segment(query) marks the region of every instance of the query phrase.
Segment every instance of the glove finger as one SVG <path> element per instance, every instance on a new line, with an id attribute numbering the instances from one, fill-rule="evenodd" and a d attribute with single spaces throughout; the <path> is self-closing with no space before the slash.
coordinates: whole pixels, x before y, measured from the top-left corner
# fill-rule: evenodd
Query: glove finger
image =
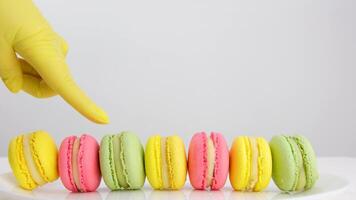
<path id="1" fill-rule="evenodd" d="M 22 89 L 27 93 L 37 98 L 48 98 L 57 95 L 57 93 L 50 88 L 46 83 L 45 81 L 38 77 L 26 74 L 24 74 L 23 77 L 23 87 Z"/>
<path id="2" fill-rule="evenodd" d="M 21 65 L 22 71 L 25 74 L 29 74 L 40 78 L 40 76 L 36 70 L 27 62 L 23 59 L 19 58 L 18 59 Z M 63 55 L 66 57 L 68 50 L 68 45 L 64 38 L 59 35 L 57 35 L 59 44 L 60 44 Z"/>
<path id="3" fill-rule="evenodd" d="M 20 91 L 22 87 L 23 82 L 22 75 L 21 65 L 17 59 L 16 53 L 13 50 L 9 45 L 5 42 L 1 40 L 0 43 L 0 76 L 3 81 L 7 87 L 11 92 L 16 93 Z"/>
<path id="4" fill-rule="evenodd" d="M 21 67 L 23 74 L 31 75 L 38 78 L 41 78 L 37 71 L 28 63 L 24 60 L 20 58 L 19 57 L 19 61 L 21 65 Z"/>
<path id="5" fill-rule="evenodd" d="M 64 55 L 62 52 L 62 48 L 61 43 L 58 42 L 58 37 L 50 30 L 45 29 L 37 34 L 18 43 L 15 46 L 16 51 L 36 70 L 43 80 L 67 102 L 75 108 L 79 112 L 91 120 L 97 123 L 108 123 L 109 119 L 106 113 L 93 102 L 77 85 L 72 78 L 68 67 L 65 61 Z"/>
<path id="6" fill-rule="evenodd" d="M 57 35 L 60 45 L 63 55 L 66 56 L 68 52 L 69 46 L 68 48 L 68 43 L 66 42 L 64 38 L 57 34 Z"/>
<path id="7" fill-rule="evenodd" d="M 35 97 L 40 98 L 46 98 L 51 97 L 57 95 L 57 93 L 50 88 L 42 79 L 35 69 L 28 63 L 24 60 L 19 58 L 19 61 L 21 64 L 22 71 L 24 75 L 23 76 L 23 85 L 22 89 L 27 93 Z"/>

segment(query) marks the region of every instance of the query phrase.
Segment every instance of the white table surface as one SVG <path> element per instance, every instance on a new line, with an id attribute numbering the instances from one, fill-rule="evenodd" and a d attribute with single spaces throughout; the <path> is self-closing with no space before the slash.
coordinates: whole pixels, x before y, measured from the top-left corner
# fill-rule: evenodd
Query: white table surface
<path id="1" fill-rule="evenodd" d="M 195 200 L 204 199 L 220 200 L 224 199 L 235 200 L 248 200 L 256 199 L 260 200 L 275 199 L 334 199 L 341 200 L 356 199 L 356 158 L 344 157 L 324 157 L 318 159 L 318 163 L 319 171 L 323 180 L 333 180 L 332 177 L 338 177 L 336 180 L 340 179 L 343 186 L 334 192 L 326 193 L 323 195 L 314 195 L 313 192 L 302 194 L 289 195 L 276 193 L 276 189 L 272 180 L 269 188 L 267 191 L 260 193 L 245 193 L 232 191 L 230 184 L 228 180 L 224 189 L 218 192 L 204 191 L 198 191 L 192 190 L 187 179 L 186 187 L 180 191 L 168 192 L 155 191 L 151 190 L 146 180 L 144 188 L 138 191 L 120 192 L 113 192 L 109 193 L 105 188 L 96 193 L 84 195 L 69 193 L 64 195 L 65 199 L 105 200 L 109 200 L 113 199 L 117 200 L 121 199 L 125 200 L 129 199 L 136 200 L 143 200 L 147 199 L 154 200 L 168 199 L 175 200 L 181 200 L 190 199 Z M 10 172 L 10 168 L 6 157 L 0 157 L 0 176 Z M 15 197 L 11 194 L 6 192 L 1 192 L 3 188 L 0 188 L 0 199 L 7 199 L 9 200 L 22 199 L 24 198 Z M 45 192 L 48 193 L 48 199 L 52 199 L 50 190 Z M 319 184 L 320 191 L 323 191 L 323 184 Z M 328 185 L 333 187 L 333 181 L 329 181 Z M 63 192 L 67 192 L 62 188 Z M 319 193 L 316 190 L 314 193 Z"/>

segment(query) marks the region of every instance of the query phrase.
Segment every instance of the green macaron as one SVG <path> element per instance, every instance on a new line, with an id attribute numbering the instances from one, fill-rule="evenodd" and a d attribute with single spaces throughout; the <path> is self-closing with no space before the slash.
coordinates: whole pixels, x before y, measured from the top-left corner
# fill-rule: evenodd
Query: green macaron
<path id="1" fill-rule="evenodd" d="M 100 165 L 101 171 L 105 184 L 112 190 L 135 189 L 140 189 L 143 185 L 145 180 L 144 159 L 144 154 L 143 147 L 138 137 L 134 134 L 130 132 L 124 132 L 114 135 L 105 135 L 101 141 L 100 150 Z"/>
<path id="2" fill-rule="evenodd" d="M 308 190 L 313 187 L 318 178 L 319 178 L 316 161 L 316 156 L 312 146 L 308 139 L 300 135 L 292 136 L 278 135 L 280 136 L 274 136 L 270 142 L 270 146 L 272 155 L 272 162 L 273 166 L 272 171 L 272 177 L 276 185 L 283 191 L 290 192 L 297 191 Z"/>

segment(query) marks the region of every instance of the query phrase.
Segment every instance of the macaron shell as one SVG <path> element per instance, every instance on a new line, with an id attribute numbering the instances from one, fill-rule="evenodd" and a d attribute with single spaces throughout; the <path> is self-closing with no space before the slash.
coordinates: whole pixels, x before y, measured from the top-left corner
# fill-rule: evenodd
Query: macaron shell
<path id="1" fill-rule="evenodd" d="M 99 164 L 99 147 L 98 143 L 95 138 L 89 135 L 85 134 L 80 137 L 80 144 L 78 154 L 78 161 L 77 159 L 79 170 L 79 176 L 82 192 L 91 192 L 96 190 L 99 185 L 101 180 L 101 176 Z"/>
<path id="2" fill-rule="evenodd" d="M 162 179 L 161 164 L 161 136 L 157 135 L 156 135 L 149 137 L 147 144 L 146 143 L 145 156 L 145 169 L 147 178 L 149 182 L 153 189 L 161 189 L 163 185 Z"/>
<path id="3" fill-rule="evenodd" d="M 222 134 L 213 132 L 210 136 L 214 144 L 216 154 L 215 158 L 214 175 L 213 181 L 211 187 L 212 190 L 217 190 L 223 187 L 224 186 L 228 175 L 229 169 L 229 150 L 226 142 Z"/>
<path id="4" fill-rule="evenodd" d="M 229 176 L 231 184 L 234 189 L 238 191 L 242 191 L 246 189 L 250 175 L 251 167 L 251 149 L 248 137 L 244 136 L 239 136 L 241 137 L 236 138 L 233 143 L 230 152 L 230 174 Z"/>
<path id="5" fill-rule="evenodd" d="M 57 164 L 58 156 L 57 148 L 55 143 L 51 136 L 47 133 L 43 131 L 38 131 L 31 134 L 30 145 L 32 152 L 32 156 L 36 164 L 37 169 L 41 176 L 46 182 L 50 182 L 54 181 L 59 178 L 58 177 L 58 169 Z"/>
<path id="6" fill-rule="evenodd" d="M 111 135 L 105 135 L 101 141 L 100 148 L 100 157 L 99 155 L 100 161 L 100 167 L 104 182 L 111 190 L 116 190 L 121 188 L 119 184 L 118 183 L 114 162 L 114 156 L 112 142 L 113 136 Z"/>
<path id="7" fill-rule="evenodd" d="M 302 155 L 303 159 L 303 164 L 305 169 L 306 177 L 306 181 L 305 190 L 307 190 L 313 187 L 317 180 L 318 180 L 319 176 L 317 168 L 316 155 L 312 146 L 308 139 L 306 137 L 299 135 L 298 135 L 294 137 L 296 142 L 301 150 Z"/>
<path id="8" fill-rule="evenodd" d="M 295 160 L 293 153 L 294 150 L 292 149 L 290 144 L 285 136 L 274 136 L 270 142 L 270 146 L 272 155 L 272 176 L 274 181 L 278 188 L 284 191 L 293 191 L 295 186 L 296 186 L 296 182 L 298 178 L 298 165 Z"/>
<path id="9" fill-rule="evenodd" d="M 169 161 L 168 166 L 169 170 L 172 174 L 169 175 L 174 179 L 171 180 L 172 184 L 171 190 L 172 189 L 179 189 L 183 187 L 185 183 L 186 179 L 187 169 L 187 161 L 186 157 L 185 148 L 183 141 L 179 136 L 173 135 L 175 136 L 169 136 L 166 141 L 167 143 L 167 158 L 170 162 Z"/>
<path id="10" fill-rule="evenodd" d="M 75 141 L 77 137 L 75 136 L 69 136 L 64 139 L 61 144 L 59 150 L 58 166 L 60 178 L 62 182 L 65 187 L 66 188 L 71 191 L 76 192 L 78 191 L 75 185 L 75 183 L 72 174 L 72 153 L 74 141 Z"/>
<path id="11" fill-rule="evenodd" d="M 37 187 L 37 185 L 32 178 L 28 169 L 26 163 L 23 152 L 23 134 L 12 139 L 10 142 L 8 150 L 8 157 L 10 166 L 15 177 L 20 187 L 27 190 L 32 190 Z"/>
<path id="12" fill-rule="evenodd" d="M 257 192 L 261 191 L 267 187 L 271 179 L 272 171 L 272 158 L 270 148 L 268 142 L 263 138 L 260 137 L 256 138 L 259 153 L 258 156 L 258 180 L 253 190 Z"/>
<path id="13" fill-rule="evenodd" d="M 121 151 L 122 149 L 121 156 L 123 157 L 122 161 L 122 165 L 125 166 L 125 176 L 128 180 L 127 184 L 129 185 L 129 189 L 138 189 L 142 187 L 144 183 L 145 179 L 144 158 L 144 153 L 143 148 L 138 137 L 134 134 L 130 132 L 124 132 L 120 134 Z"/>
<path id="14" fill-rule="evenodd" d="M 188 169 L 190 182 L 192 186 L 196 189 L 199 189 L 204 190 L 206 185 L 206 180 L 207 160 L 206 156 L 207 146 L 207 137 L 205 133 L 201 132 L 202 133 L 197 133 L 191 138 L 188 154 Z"/>

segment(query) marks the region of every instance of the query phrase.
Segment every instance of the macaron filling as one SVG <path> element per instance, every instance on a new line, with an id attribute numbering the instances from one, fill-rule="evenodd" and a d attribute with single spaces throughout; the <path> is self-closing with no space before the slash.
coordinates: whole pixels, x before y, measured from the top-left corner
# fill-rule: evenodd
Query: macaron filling
<path id="1" fill-rule="evenodd" d="M 304 189 L 305 186 L 307 181 L 306 179 L 305 168 L 305 164 L 303 156 L 303 150 L 298 142 L 297 138 L 296 137 L 292 137 L 295 143 L 298 146 L 299 152 L 298 154 L 299 158 L 297 158 L 303 162 L 298 166 L 299 174 L 296 187 L 295 188 L 296 192 L 297 191 Z"/>
<path id="2" fill-rule="evenodd" d="M 303 165 L 300 169 L 300 173 L 298 178 L 298 182 L 296 186 L 296 190 L 298 191 L 303 189 L 304 187 L 305 189 L 306 182 L 306 178 L 304 166 Z"/>
<path id="3" fill-rule="evenodd" d="M 76 189 L 81 192 L 83 191 L 81 187 L 80 180 L 79 170 L 78 163 L 78 154 L 80 146 L 80 139 L 81 138 L 77 137 L 74 142 L 73 144 L 72 153 L 72 161 L 71 159 L 72 166 L 72 174 Z"/>
<path id="4" fill-rule="evenodd" d="M 216 155 L 215 149 L 213 141 L 209 136 L 207 139 L 207 152 L 206 150 L 207 156 L 207 162 L 206 179 L 206 188 L 210 187 L 212 184 L 212 183 L 214 176 L 215 157 Z"/>
<path id="5" fill-rule="evenodd" d="M 23 138 L 24 157 L 27 164 L 27 166 L 31 176 L 36 184 L 41 185 L 45 184 L 46 182 L 42 177 L 40 173 L 37 168 L 35 161 L 32 155 L 33 153 L 32 149 L 31 148 L 31 135 L 33 134 L 26 134 L 28 135 L 24 135 Z"/>
<path id="6" fill-rule="evenodd" d="M 268 143 L 262 138 L 261 137 L 257 137 L 255 138 L 258 151 L 257 166 L 258 170 L 257 181 L 254 187 L 253 191 L 257 192 L 261 191 L 267 187 L 269 183 L 270 177 L 271 179 L 272 169 L 272 163 L 271 155 Z"/>
<path id="7" fill-rule="evenodd" d="M 118 182 L 120 187 L 126 188 L 130 187 L 129 183 L 128 185 L 127 174 L 124 163 L 124 153 L 123 151 L 121 138 L 122 134 L 119 135 L 117 135 L 113 136 L 113 141 L 112 139 L 113 145 L 114 159 L 115 171 Z M 118 173 L 121 172 L 123 173 Z"/>
<path id="8" fill-rule="evenodd" d="M 250 191 L 254 191 L 253 190 L 258 181 L 258 156 L 259 152 L 257 143 L 256 138 L 252 137 L 249 137 L 249 144 L 251 148 L 250 157 L 251 155 L 251 162 L 250 166 L 251 166 L 250 170 L 250 174 L 246 190 Z"/>
<path id="9" fill-rule="evenodd" d="M 162 174 L 162 180 L 163 188 L 170 188 L 169 171 L 167 156 L 167 138 L 165 137 L 161 137 L 161 145 L 160 143 L 161 148 L 161 152 L 162 160 L 161 158 Z"/>
<path id="10" fill-rule="evenodd" d="M 293 156 L 296 166 L 295 177 L 296 177 L 293 185 L 291 189 L 291 191 L 298 191 L 304 189 L 304 188 L 306 184 L 306 178 L 305 171 L 304 162 L 302 154 L 300 147 L 297 142 L 297 141 L 294 137 L 290 136 L 285 136 L 285 137 L 289 144 L 290 145 Z"/>
<path id="11" fill-rule="evenodd" d="M 315 183 L 318 178 L 318 173 L 316 169 L 315 153 L 307 139 L 302 136 L 298 135 L 297 134 L 294 138 L 300 150 L 303 160 L 304 171 L 302 175 L 303 176 L 305 176 L 305 182 L 304 189 L 307 190 L 311 188 Z"/>

